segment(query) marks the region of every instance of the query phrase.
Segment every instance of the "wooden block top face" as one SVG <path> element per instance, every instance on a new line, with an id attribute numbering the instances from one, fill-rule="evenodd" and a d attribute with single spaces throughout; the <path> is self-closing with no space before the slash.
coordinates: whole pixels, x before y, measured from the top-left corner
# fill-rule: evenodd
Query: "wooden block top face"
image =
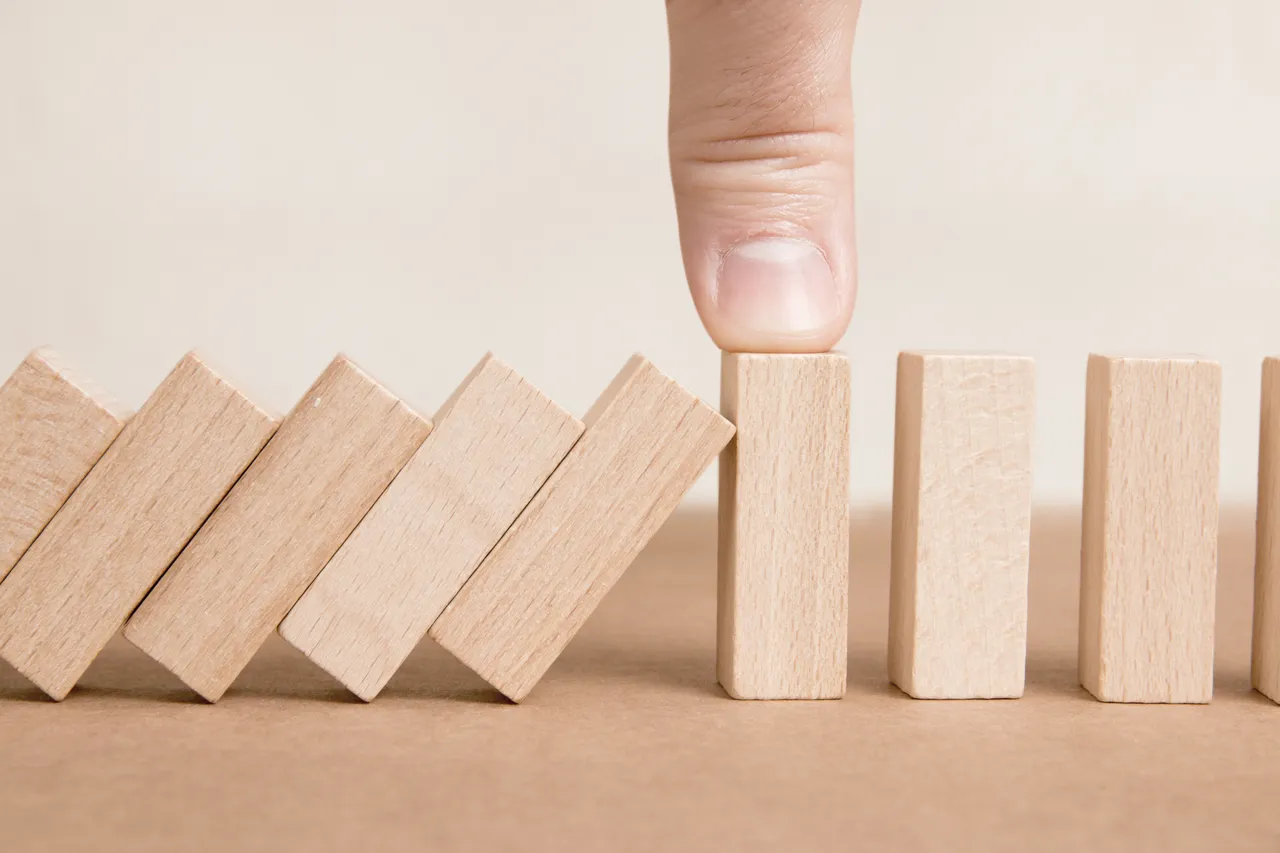
<path id="1" fill-rule="evenodd" d="M 364 700 L 372 701 L 582 434 L 583 425 L 496 358 L 487 355 L 437 415 L 432 433 L 282 622 L 279 633 Z"/>
<path id="2" fill-rule="evenodd" d="M 0 586 L 0 655 L 56 700 L 64 697 L 268 440 L 277 426 L 275 419 L 248 400 L 192 353 L 182 360 L 120 434 Z"/>
<path id="3" fill-rule="evenodd" d="M 718 678 L 730 696 L 744 699 L 821 699 L 843 697 L 847 677 L 850 367 L 844 354 L 776 355 L 725 353 L 722 357 L 722 413 L 736 425 L 736 437 L 721 459 Z"/>
<path id="4" fill-rule="evenodd" d="M 1101 700 L 1129 702 L 1208 702 L 1212 694 L 1213 637 L 1218 536 L 1219 439 L 1221 370 L 1215 362 L 1186 358 L 1161 360 L 1090 356 L 1088 387 L 1083 564 L 1081 603 L 1081 682 Z"/>
<path id="5" fill-rule="evenodd" d="M 0 388 L 0 581 L 4 578 L 119 433 L 132 413 L 74 375 L 51 350 L 42 349 L 32 352 Z"/>
<path id="6" fill-rule="evenodd" d="M 586 432 L 430 629 L 429 635 L 515 702 L 525 697 L 691 486 L 733 435 L 733 426 L 638 355 L 632 359 L 588 413 Z"/>
<path id="7" fill-rule="evenodd" d="M 1007 355 L 903 353 L 899 360 L 891 595 L 890 672 L 894 683 L 916 698 L 1017 698 L 1024 689 L 1036 370 L 1031 358 Z"/>
<path id="8" fill-rule="evenodd" d="M 341 355 L 330 365 L 282 423 L 279 430 L 128 622 L 124 635 L 211 702 L 219 698 L 426 437 L 431 425 Z"/>
<path id="9" fill-rule="evenodd" d="M 1267 358 L 1263 363 L 1257 516 L 1255 582 L 1252 659 L 1252 682 L 1254 687 L 1274 701 L 1280 702 L 1280 358 Z"/>

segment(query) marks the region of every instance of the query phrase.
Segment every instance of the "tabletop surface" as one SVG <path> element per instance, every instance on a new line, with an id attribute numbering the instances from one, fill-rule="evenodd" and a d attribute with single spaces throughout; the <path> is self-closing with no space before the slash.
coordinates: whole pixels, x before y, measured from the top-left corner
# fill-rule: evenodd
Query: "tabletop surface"
<path id="1" fill-rule="evenodd" d="M 1253 539 L 1251 511 L 1224 511 L 1218 602 L 1216 693 L 1209 706 L 1128 706 L 1097 703 L 1075 683 L 1079 509 L 1037 511 L 1033 528 L 1027 695 L 1017 701 L 914 701 L 889 685 L 886 676 L 889 528 L 885 512 L 854 516 L 849 690 L 839 702 L 755 703 L 730 701 L 715 683 L 715 520 L 710 513 L 678 513 L 637 561 L 524 704 L 513 706 L 428 640 L 373 704 L 364 704 L 274 636 L 221 702 L 210 707 L 125 641 L 116 638 L 65 702 L 53 704 L 8 667 L 0 665 L 0 850 L 56 850 L 91 845 L 95 851 L 421 849 L 791 850 L 841 848 L 912 850 L 1280 850 L 1280 707 L 1248 688 Z"/>

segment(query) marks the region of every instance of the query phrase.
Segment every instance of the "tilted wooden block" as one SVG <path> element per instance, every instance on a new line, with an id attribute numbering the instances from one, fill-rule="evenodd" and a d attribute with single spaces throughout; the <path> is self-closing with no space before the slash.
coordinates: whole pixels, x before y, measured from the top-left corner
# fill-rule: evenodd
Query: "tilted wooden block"
<path id="1" fill-rule="evenodd" d="M 430 425 L 342 355 L 335 359 L 292 410 L 269 443 L 129 620 L 124 636 L 171 671 L 210 703 L 218 700 L 429 433 Z"/>
<path id="2" fill-rule="evenodd" d="M 1079 661 L 1080 683 L 1103 702 L 1208 703 L 1212 698 L 1215 596 L 1218 552 L 1219 446 L 1221 369 L 1217 363 L 1195 358 L 1120 358 L 1093 355 L 1088 364 Z"/>
<path id="3" fill-rule="evenodd" d="M 280 635 L 367 702 L 376 696 L 581 435 L 584 426 L 495 357 L 486 356 L 435 417 L 433 431 L 280 625 Z"/>
<path id="4" fill-rule="evenodd" d="M 721 456 L 719 512 L 718 680 L 730 695 L 739 699 L 836 699 L 845 695 L 848 639 L 850 370 L 847 356 L 839 353 L 788 355 L 724 353 L 722 357 L 722 414 L 737 426 L 736 436 Z"/>
<path id="5" fill-rule="evenodd" d="M 1018 356 L 910 352 L 899 356 L 898 371 L 891 570 L 889 664 L 891 680 L 912 697 L 936 699 L 1015 698 L 1024 694 L 1035 387 L 1034 360 Z"/>
<path id="6" fill-rule="evenodd" d="M 586 432 L 430 629 L 429 635 L 513 701 L 523 700 L 700 475 L 733 435 L 733 426 L 638 355 L 627 364 L 584 418 Z"/>
<path id="7" fill-rule="evenodd" d="M 34 350 L 0 388 L 0 581 L 4 578 L 120 432 L 133 413 L 75 375 L 50 349 Z"/>
<path id="8" fill-rule="evenodd" d="M 1256 690 L 1280 703 L 1280 358 L 1269 358 L 1264 361 L 1262 376 L 1260 449 L 1258 489 L 1256 553 L 1252 661 L 1252 683 Z"/>
<path id="9" fill-rule="evenodd" d="M 97 655 L 270 438 L 278 423 L 211 370 L 198 355 L 190 354 L 181 361 L 119 435 L 0 586 L 0 656 L 56 700 L 64 698 Z"/>

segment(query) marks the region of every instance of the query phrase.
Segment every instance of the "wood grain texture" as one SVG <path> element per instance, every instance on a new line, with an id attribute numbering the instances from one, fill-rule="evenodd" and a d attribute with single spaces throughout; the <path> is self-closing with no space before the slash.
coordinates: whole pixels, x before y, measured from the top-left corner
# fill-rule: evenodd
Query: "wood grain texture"
<path id="1" fill-rule="evenodd" d="M 1116 702 L 1207 703 L 1212 699 L 1215 596 L 1218 552 L 1221 371 L 1218 364 L 1192 357 L 1160 359 L 1093 356 L 1088 363 L 1079 658 L 1080 683 L 1100 700 Z"/>
<path id="2" fill-rule="evenodd" d="M 430 629 L 429 635 L 514 702 L 524 699 L 699 476 L 732 437 L 733 426 L 638 355 L 630 360 L 584 418 L 586 432 Z"/>
<path id="3" fill-rule="evenodd" d="M 190 354 L 170 373 L 68 499 L 0 587 L 0 655 L 54 699 L 63 698 L 244 471 L 276 429 L 276 419 L 253 404 L 216 373 L 197 354 Z"/>
<path id="4" fill-rule="evenodd" d="M 365 701 L 373 700 L 582 434 L 583 425 L 499 360 L 487 354 L 434 419 L 434 430 L 279 626 L 282 636 Z"/>
<path id="5" fill-rule="evenodd" d="M 331 363 L 281 424 L 280 429 L 125 626 L 125 637 L 172 672 L 208 701 L 218 700 L 429 433 L 431 425 L 342 355 Z"/>
<path id="6" fill-rule="evenodd" d="M 898 369 L 890 597 L 889 670 L 891 681 L 912 697 L 936 699 L 1021 698 L 1025 682 L 1035 386 L 1035 366 L 1031 358 L 1003 355 L 906 352 L 899 356 Z"/>
<path id="7" fill-rule="evenodd" d="M 132 412 L 74 374 L 51 349 L 38 349 L 29 354 L 0 389 L 0 579 L 2 581 L 124 427 Z"/>
<path id="8" fill-rule="evenodd" d="M 722 454 L 720 464 L 717 673 L 719 682 L 734 699 L 837 699 L 845 695 L 848 643 L 850 366 L 844 353 L 781 355 L 726 353 L 722 354 L 721 413 L 736 426 L 736 436 Z"/>
<path id="9" fill-rule="evenodd" d="M 1256 551 L 1252 654 L 1252 686 L 1275 702 L 1280 702 L 1280 358 L 1269 358 L 1264 361 L 1262 375 L 1260 447 L 1256 528 Z"/>

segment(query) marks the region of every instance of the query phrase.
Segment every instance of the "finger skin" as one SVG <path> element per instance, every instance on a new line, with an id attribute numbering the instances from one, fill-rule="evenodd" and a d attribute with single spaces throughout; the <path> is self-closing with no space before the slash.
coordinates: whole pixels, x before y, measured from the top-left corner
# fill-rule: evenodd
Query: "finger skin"
<path id="1" fill-rule="evenodd" d="M 853 194 L 853 123 L 850 65 L 858 2 L 851 0 L 672 0 L 667 5 L 671 53 L 669 148 L 684 263 L 693 299 L 708 333 L 722 349 L 763 352 L 810 352 L 830 349 L 848 329 L 856 288 Z"/>

